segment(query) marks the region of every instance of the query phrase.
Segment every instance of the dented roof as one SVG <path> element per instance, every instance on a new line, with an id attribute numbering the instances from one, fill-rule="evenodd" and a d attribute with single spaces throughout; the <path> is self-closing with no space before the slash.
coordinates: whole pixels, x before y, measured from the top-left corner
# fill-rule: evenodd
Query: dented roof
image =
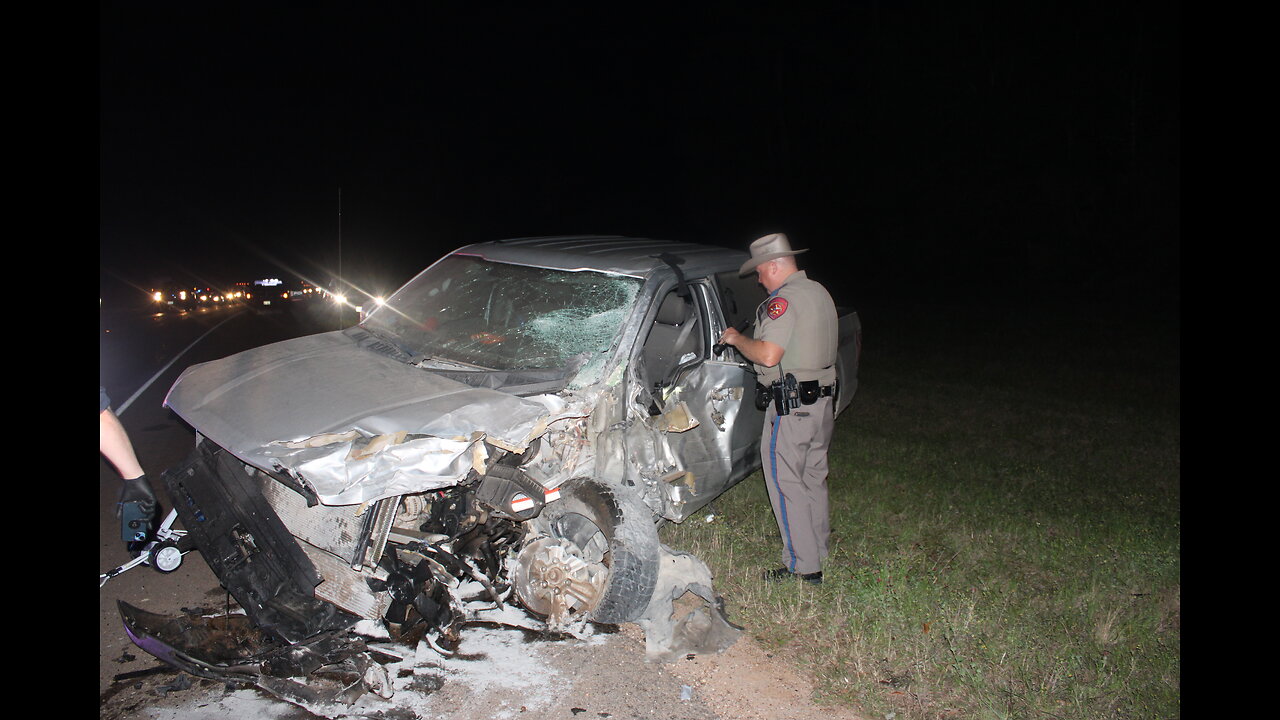
<path id="1" fill-rule="evenodd" d="M 457 253 L 478 255 L 490 260 L 569 270 L 594 270 L 644 278 L 667 265 L 656 256 L 667 254 L 679 257 L 685 261 L 680 267 L 687 275 L 736 269 L 749 257 L 745 251 L 688 242 L 616 236 L 584 236 L 569 236 L 517 238 L 476 244 L 459 249 Z"/>

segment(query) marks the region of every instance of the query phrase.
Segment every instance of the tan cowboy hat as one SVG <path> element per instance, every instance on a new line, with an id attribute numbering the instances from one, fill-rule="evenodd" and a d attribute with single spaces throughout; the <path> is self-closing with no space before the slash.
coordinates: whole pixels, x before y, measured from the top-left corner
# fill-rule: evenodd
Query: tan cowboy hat
<path id="1" fill-rule="evenodd" d="M 792 250 L 787 236 L 782 233 L 775 233 L 761 237 L 753 242 L 750 247 L 751 258 L 743 264 L 740 270 L 740 276 L 745 276 L 762 263 L 782 257 L 791 256 L 807 251 L 808 249 Z"/>

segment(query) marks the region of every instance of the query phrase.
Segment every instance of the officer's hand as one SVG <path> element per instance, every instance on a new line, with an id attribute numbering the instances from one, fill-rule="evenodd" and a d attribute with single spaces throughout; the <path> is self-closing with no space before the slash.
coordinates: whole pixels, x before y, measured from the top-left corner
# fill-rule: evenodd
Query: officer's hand
<path id="1" fill-rule="evenodd" d="M 741 333 L 735 328 L 731 327 L 725 330 L 720 336 L 718 344 L 725 345 L 736 346 L 739 338 L 743 337 Z"/>
<path id="2" fill-rule="evenodd" d="M 123 480 L 123 485 L 117 507 L 117 515 L 120 515 L 123 504 L 129 502 L 138 502 L 143 512 L 149 515 L 155 512 L 157 501 L 145 474 L 137 478 Z"/>

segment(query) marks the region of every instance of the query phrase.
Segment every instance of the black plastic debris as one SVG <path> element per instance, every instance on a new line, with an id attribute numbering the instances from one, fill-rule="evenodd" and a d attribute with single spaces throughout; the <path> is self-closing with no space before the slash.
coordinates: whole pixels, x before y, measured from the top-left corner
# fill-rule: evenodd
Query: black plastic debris
<path id="1" fill-rule="evenodd" d="M 165 698 L 171 692 L 186 690 L 193 686 L 189 675 L 180 672 L 172 683 L 155 687 L 155 692 Z"/>
<path id="2" fill-rule="evenodd" d="M 393 691 L 386 670 L 376 661 L 362 639 L 350 633 L 334 631 L 321 633 L 300 643 L 282 644 L 253 625 L 248 616 L 238 615 L 169 617 L 144 611 L 118 600 L 118 607 L 128 635 L 136 645 L 169 665 L 192 675 L 214 680 L 249 682 L 287 701 L 304 703 L 351 702 L 367 691 L 386 697 Z"/>

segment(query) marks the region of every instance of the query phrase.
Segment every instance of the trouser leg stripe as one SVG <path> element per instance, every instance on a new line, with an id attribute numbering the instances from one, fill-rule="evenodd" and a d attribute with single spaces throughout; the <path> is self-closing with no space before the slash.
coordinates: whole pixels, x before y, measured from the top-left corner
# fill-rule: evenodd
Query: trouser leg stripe
<path id="1" fill-rule="evenodd" d="M 782 521 L 782 525 L 784 545 L 789 558 L 788 569 L 794 572 L 797 560 L 790 534 L 785 497 L 778 479 L 777 456 L 776 447 L 780 418 L 774 418 L 772 425 L 770 445 L 771 472 L 773 484 L 778 498 L 779 512 Z"/>

